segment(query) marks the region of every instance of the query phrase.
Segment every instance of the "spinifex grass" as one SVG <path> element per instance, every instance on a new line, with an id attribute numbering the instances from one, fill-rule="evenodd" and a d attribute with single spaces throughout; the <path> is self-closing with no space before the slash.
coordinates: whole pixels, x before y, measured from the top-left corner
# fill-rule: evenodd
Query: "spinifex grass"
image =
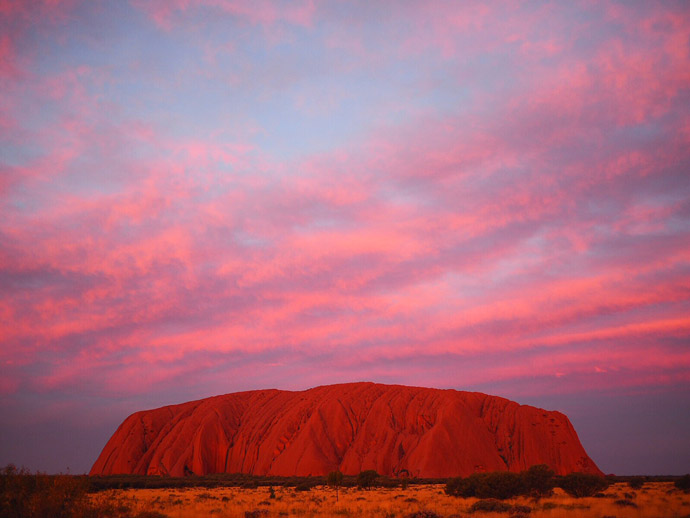
<path id="1" fill-rule="evenodd" d="M 201 488 L 112 490 L 91 495 L 95 499 L 115 499 L 128 502 L 133 512 L 150 511 L 160 513 L 171 518 L 191 518 L 201 516 L 224 518 L 244 518 L 254 511 L 260 511 L 253 516 L 268 517 L 289 517 L 337 518 L 347 517 L 404 518 L 416 512 L 427 511 L 443 518 L 471 516 L 489 518 L 511 516 L 506 512 L 470 513 L 477 498 L 456 498 L 445 494 L 443 485 L 419 485 L 403 490 L 399 488 L 363 490 L 342 487 L 337 503 L 334 489 L 322 486 L 308 491 L 296 491 L 292 488 L 274 487 L 275 498 L 271 498 L 268 486 L 255 489 L 231 488 Z M 528 497 L 520 497 L 504 501 L 514 507 L 526 506 L 531 508 L 530 518 L 601 518 L 605 516 L 620 518 L 678 518 L 690 516 L 690 495 L 675 489 L 672 483 L 655 482 L 645 484 L 641 489 L 634 491 L 625 483 L 615 484 L 596 497 L 574 499 L 557 488 L 552 496 L 536 502 Z"/>

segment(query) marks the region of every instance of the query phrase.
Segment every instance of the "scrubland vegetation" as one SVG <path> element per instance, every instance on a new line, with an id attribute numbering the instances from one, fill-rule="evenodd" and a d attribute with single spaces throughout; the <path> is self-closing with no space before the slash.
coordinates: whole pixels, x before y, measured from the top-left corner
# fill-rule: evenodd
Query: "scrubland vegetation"
<path id="1" fill-rule="evenodd" d="M 273 487 L 273 499 L 269 486 L 255 489 L 235 488 L 197 489 L 186 488 L 169 490 L 155 489 L 129 490 L 112 490 L 94 495 L 95 499 L 116 499 L 135 510 L 161 513 L 170 518 L 190 518 L 199 516 L 243 518 L 298 517 L 330 518 L 343 517 L 398 518 L 457 518 L 461 517 L 502 518 L 581 518 L 653 518 L 690 517 L 690 495 L 675 489 L 672 483 L 647 483 L 639 491 L 632 490 L 626 483 L 615 483 L 598 496 L 574 498 L 557 487 L 552 495 L 538 500 L 525 496 L 514 497 L 506 500 L 453 497 L 447 494 L 443 485 L 411 485 L 405 490 L 399 488 L 374 488 L 367 490 L 352 488 L 340 488 L 337 502 L 335 489 L 327 486 L 319 486 L 309 491 L 299 491 L 286 487 Z"/>
<path id="2" fill-rule="evenodd" d="M 461 517 L 502 518 L 612 518 L 690 518 L 690 494 L 685 488 L 690 476 L 666 482 L 650 481 L 641 477 L 630 477 L 626 480 L 599 479 L 598 483 L 607 486 L 588 496 L 574 497 L 561 487 L 567 477 L 551 477 L 543 468 L 533 468 L 521 474 L 484 474 L 432 484 L 375 477 L 370 473 L 364 477 L 371 488 L 357 487 L 358 477 L 343 477 L 334 484 L 336 477 L 308 479 L 260 479 L 277 483 L 262 486 L 257 479 L 248 484 L 245 476 L 236 476 L 234 480 L 243 484 L 221 485 L 217 481 L 230 476 L 203 477 L 206 487 L 178 485 L 183 481 L 167 479 L 174 484 L 168 487 L 131 488 L 114 488 L 113 482 L 123 477 L 112 477 L 107 485 L 101 477 L 31 474 L 8 467 L 0 472 L 0 518 L 97 518 L 189 518 L 203 516 L 229 518 L 311 517 L 315 518 L 358 517 L 387 518 L 457 518 Z M 460 496 L 455 488 L 475 486 L 475 496 Z M 151 485 L 167 481 L 154 477 L 147 477 Z M 513 493 L 519 488 L 518 495 L 505 495 L 506 487 Z M 136 483 L 145 483 L 145 478 L 139 477 Z M 586 483 L 581 480 L 577 488 Z M 108 485 L 110 489 L 98 489 Z"/>

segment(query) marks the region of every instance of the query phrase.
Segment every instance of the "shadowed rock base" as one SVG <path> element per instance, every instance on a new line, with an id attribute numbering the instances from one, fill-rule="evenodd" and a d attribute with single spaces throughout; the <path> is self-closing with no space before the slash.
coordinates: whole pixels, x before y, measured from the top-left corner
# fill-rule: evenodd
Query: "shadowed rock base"
<path id="1" fill-rule="evenodd" d="M 353 383 L 318 387 L 300 392 L 265 390 L 236 393 L 131 414 L 108 441 L 89 474 L 164 474 L 175 476 L 228 472 L 261 475 L 296 476 L 323 475 L 335 470 L 352 475 L 371 468 L 384 475 L 395 475 L 406 469 L 411 476 L 428 477 L 465 476 L 478 471 L 520 471 L 536 464 L 548 464 L 558 475 L 573 472 L 602 473 L 585 452 L 568 418 L 559 412 L 548 411 L 479 393 L 368 383 Z"/>

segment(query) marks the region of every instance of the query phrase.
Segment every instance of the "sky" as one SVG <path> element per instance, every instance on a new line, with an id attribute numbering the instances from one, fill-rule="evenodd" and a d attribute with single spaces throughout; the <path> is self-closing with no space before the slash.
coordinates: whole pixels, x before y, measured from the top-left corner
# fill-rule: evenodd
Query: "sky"
<path id="1" fill-rule="evenodd" d="M 48 472 L 86 473 L 119 423 L 134 411 L 239 391 L 267 388 L 301 390 L 324 384 L 364 381 L 477 391 L 567 414 L 588 453 L 606 474 L 682 474 L 690 471 L 690 131 L 690 5 L 685 1 L 563 2 L 131 0 L 0 0 L 0 462 Z"/>

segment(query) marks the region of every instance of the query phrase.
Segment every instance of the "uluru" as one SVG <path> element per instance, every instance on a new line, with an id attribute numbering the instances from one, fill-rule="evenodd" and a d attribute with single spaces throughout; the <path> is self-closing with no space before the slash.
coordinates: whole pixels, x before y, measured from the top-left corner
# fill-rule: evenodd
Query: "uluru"
<path id="1" fill-rule="evenodd" d="M 317 476 L 336 470 L 353 475 L 370 468 L 390 477 L 405 472 L 418 477 L 440 477 L 463 476 L 482 471 L 520 471 L 537 464 L 548 464 L 558 475 L 573 472 L 602 473 L 585 451 L 569 419 L 562 413 L 519 404 L 503 398 L 480 393 L 362 382 L 318 387 L 303 391 L 261 390 L 233 393 L 135 413 L 126 418 L 107 443 L 90 471 L 92 475 L 127 474 L 183 476 L 192 474 L 231 473 L 284 476 Z"/>

